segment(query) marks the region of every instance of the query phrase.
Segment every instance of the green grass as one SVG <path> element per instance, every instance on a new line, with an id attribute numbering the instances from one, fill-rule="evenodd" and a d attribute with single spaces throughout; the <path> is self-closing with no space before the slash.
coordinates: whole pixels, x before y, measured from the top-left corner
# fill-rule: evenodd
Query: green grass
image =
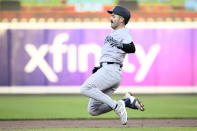
<path id="1" fill-rule="evenodd" d="M 14 130 L 0 130 L 1 131 L 196 131 L 197 129 L 197 127 L 171 127 L 167 128 L 73 128 L 57 129 L 24 129 L 22 130 L 23 129 L 18 130 L 20 129 Z"/>
<path id="2" fill-rule="evenodd" d="M 0 96 L 0 120 L 13 119 L 89 119 L 112 118 L 118 118 L 113 111 L 99 116 L 90 116 L 87 111 L 88 98 L 84 96 L 74 96 L 67 95 L 63 96 Z M 129 118 L 197 118 L 197 95 L 188 96 L 190 95 L 182 95 L 152 96 L 142 95 L 138 97 L 144 104 L 146 109 L 145 112 L 138 111 L 129 109 L 127 109 Z M 118 97 L 112 97 L 117 100 L 123 97 L 121 95 Z"/>

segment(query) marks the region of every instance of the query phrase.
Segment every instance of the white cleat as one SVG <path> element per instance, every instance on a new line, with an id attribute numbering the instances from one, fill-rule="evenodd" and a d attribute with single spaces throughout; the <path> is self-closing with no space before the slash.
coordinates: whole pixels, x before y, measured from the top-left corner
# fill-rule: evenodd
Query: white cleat
<path id="1" fill-rule="evenodd" d="M 119 100 L 117 103 L 117 106 L 114 110 L 116 113 L 120 118 L 121 123 L 122 125 L 126 125 L 127 121 L 127 112 L 125 106 L 125 104 L 123 100 Z"/>
<path id="2" fill-rule="evenodd" d="M 134 107 L 133 109 L 137 109 L 136 108 L 139 110 L 144 111 L 145 109 L 143 104 L 136 98 L 134 96 L 132 93 L 127 93 L 129 92 L 126 93 L 124 98 L 126 99 L 130 99 L 131 105 L 135 106 Z"/>

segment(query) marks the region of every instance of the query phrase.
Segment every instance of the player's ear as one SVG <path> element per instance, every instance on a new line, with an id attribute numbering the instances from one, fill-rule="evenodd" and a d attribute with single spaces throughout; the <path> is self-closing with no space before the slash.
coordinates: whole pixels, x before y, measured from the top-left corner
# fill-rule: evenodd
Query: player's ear
<path id="1" fill-rule="evenodd" d="M 120 21 L 121 23 L 125 23 L 124 20 L 124 18 L 120 16 Z"/>

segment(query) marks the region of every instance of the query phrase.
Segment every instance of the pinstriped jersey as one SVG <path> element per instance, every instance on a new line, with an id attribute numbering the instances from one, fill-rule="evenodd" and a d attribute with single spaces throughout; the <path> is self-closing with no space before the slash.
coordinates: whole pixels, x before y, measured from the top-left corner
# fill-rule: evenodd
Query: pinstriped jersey
<path id="1" fill-rule="evenodd" d="M 126 53 L 126 52 L 120 49 L 119 49 L 115 46 L 110 45 L 110 44 L 115 43 L 120 44 L 121 40 L 124 44 L 128 43 L 128 44 L 132 42 L 133 40 L 131 35 L 128 29 L 129 28 L 120 28 L 122 29 L 114 30 L 105 38 L 104 44 L 99 62 L 114 62 L 122 64 L 124 60 Z"/>

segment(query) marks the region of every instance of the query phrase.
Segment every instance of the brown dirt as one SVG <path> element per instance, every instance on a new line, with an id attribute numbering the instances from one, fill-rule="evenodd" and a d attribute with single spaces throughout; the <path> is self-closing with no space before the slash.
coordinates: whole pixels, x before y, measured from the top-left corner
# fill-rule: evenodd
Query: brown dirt
<path id="1" fill-rule="evenodd" d="M 0 129 L 27 129 L 46 128 L 121 128 L 126 127 L 124 128 L 135 127 L 197 127 L 197 119 L 129 119 L 127 125 L 122 125 L 120 124 L 120 120 L 116 119 L 110 120 L 103 120 L 99 119 L 97 120 L 93 119 L 95 120 L 1 120 L 0 123 Z"/>

